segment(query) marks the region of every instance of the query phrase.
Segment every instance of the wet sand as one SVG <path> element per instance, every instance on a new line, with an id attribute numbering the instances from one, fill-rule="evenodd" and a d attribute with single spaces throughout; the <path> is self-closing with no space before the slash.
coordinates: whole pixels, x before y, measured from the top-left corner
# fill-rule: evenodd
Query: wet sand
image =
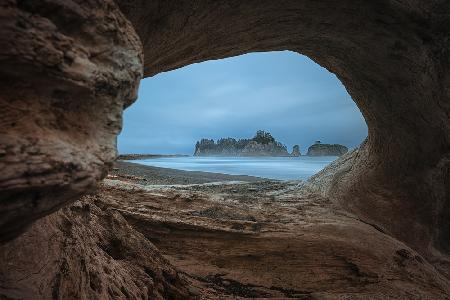
<path id="1" fill-rule="evenodd" d="M 217 173 L 197 171 L 188 171 L 142 165 L 135 163 L 123 161 L 116 161 L 114 168 L 110 173 L 110 176 L 116 176 L 123 179 L 129 179 L 135 182 L 148 185 L 151 184 L 157 185 L 166 184 L 198 184 L 222 181 L 237 181 L 254 182 L 264 180 L 269 180 L 264 178 L 244 175 L 232 175 Z"/>

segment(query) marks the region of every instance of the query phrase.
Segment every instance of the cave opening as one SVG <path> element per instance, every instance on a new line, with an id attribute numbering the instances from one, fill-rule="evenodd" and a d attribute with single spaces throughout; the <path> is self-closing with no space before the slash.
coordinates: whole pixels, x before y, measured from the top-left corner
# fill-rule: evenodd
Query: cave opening
<path id="1" fill-rule="evenodd" d="M 363 299 L 448 299 L 450 283 L 448 235 L 450 209 L 449 184 L 450 107 L 449 94 L 449 1 L 269 1 L 62 1 L 43 1 L 7 1 L 1 8 L 0 84 L 1 88 L 0 167 L 0 296 L 7 298 L 64 299 L 170 298 L 174 299 L 247 297 L 316 298 L 356 297 Z M 305 185 L 267 182 L 262 188 L 253 181 L 246 185 L 189 185 L 181 189 L 177 181 L 150 189 L 136 189 L 139 174 L 121 178 L 124 186 L 119 189 L 113 164 L 116 157 L 116 139 L 121 127 L 123 108 L 133 104 L 140 79 L 195 63 L 253 52 L 289 50 L 306 55 L 337 76 L 360 109 L 368 126 L 368 137 L 358 149 L 336 161 Z M 167 250 L 163 256 L 153 244 Z M 180 247 L 186 249 L 186 255 L 178 255 Z"/>
<path id="2" fill-rule="evenodd" d="M 367 126 L 361 113 L 336 76 L 306 57 L 290 51 L 275 51 L 252 53 L 229 58 L 198 63 L 141 80 L 137 102 L 125 110 L 123 129 L 118 138 L 118 154 L 189 155 L 198 157 L 183 158 L 153 157 L 156 159 L 137 160 L 138 163 L 160 167 L 179 168 L 188 171 L 205 171 L 238 175 L 249 175 L 279 179 L 307 179 L 345 151 L 357 148 L 367 135 Z M 249 150 L 248 141 L 260 130 L 265 130 L 287 149 L 275 146 Z M 195 143 L 204 139 L 222 143 L 206 154 L 196 150 Z M 286 157 L 290 155 L 295 145 L 304 159 L 303 165 L 298 159 L 289 161 Z M 223 159 L 198 159 L 205 156 L 230 157 L 241 157 L 241 160 Z M 257 169 L 247 169 L 250 164 Z M 249 160 L 242 157 L 254 157 Z M 273 157 L 285 157 L 277 160 Z"/>
<path id="3" fill-rule="evenodd" d="M 367 126 L 361 113 L 339 80 L 332 74 L 305 56 L 292 52 L 278 52 L 253 53 L 231 58 L 200 63 L 144 79 L 141 83 L 138 101 L 125 111 L 123 132 L 118 139 L 119 158 L 115 169 L 105 181 L 105 186 L 118 188 L 130 185 L 137 190 L 145 188 L 145 192 L 130 192 L 119 195 L 108 189 L 102 190 L 103 196 L 115 199 L 115 209 L 126 205 L 125 219 L 157 247 L 170 263 L 187 275 L 197 279 L 196 286 L 212 286 L 234 297 L 292 297 L 305 295 L 319 286 L 317 278 L 309 280 L 307 274 L 320 273 L 321 281 L 332 288 L 340 278 L 345 278 L 346 284 L 355 284 L 361 271 L 353 256 L 342 258 L 342 254 L 358 249 L 364 253 L 366 246 L 381 239 L 381 233 L 373 227 L 361 229 L 351 224 L 348 217 L 341 218 L 332 200 L 313 190 L 306 180 L 334 159 L 326 160 L 319 168 L 304 176 L 287 164 L 283 165 L 281 160 L 293 160 L 298 161 L 299 157 L 283 157 L 279 160 L 269 157 L 257 158 L 274 163 L 279 171 L 293 177 L 273 177 L 270 169 L 267 178 L 258 178 L 262 173 L 244 173 L 250 169 L 236 171 L 230 168 L 230 161 L 237 160 L 237 164 L 249 164 L 240 157 L 224 159 L 220 156 L 193 157 L 195 142 L 205 137 L 217 140 L 230 137 L 238 139 L 250 138 L 260 129 L 268 130 L 257 137 L 263 140 L 275 137 L 291 147 L 300 143 L 302 154 L 308 158 L 306 149 L 312 144 L 344 144 L 350 148 L 357 148 L 367 134 Z M 342 233 L 335 228 L 327 229 L 328 224 L 345 224 L 355 232 L 355 236 L 342 242 Z M 323 256 L 321 263 L 311 263 L 324 247 L 332 247 L 335 252 Z M 365 254 L 359 258 L 370 265 L 374 260 Z M 254 169 L 259 162 L 251 155 L 250 164 Z M 200 169 L 193 165 L 191 159 L 199 159 Z M 153 219 L 156 214 L 165 221 L 160 222 Z M 335 266 L 323 271 L 323 265 Z M 149 172 L 143 166 L 155 167 Z"/>

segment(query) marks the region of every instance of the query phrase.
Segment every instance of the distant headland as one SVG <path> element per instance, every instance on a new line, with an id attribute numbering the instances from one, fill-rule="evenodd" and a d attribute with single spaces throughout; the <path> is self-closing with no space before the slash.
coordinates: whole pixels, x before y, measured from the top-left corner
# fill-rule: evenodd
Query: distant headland
<path id="1" fill-rule="evenodd" d="M 241 139 L 237 140 L 233 138 L 222 138 L 217 141 L 217 143 L 211 139 L 203 139 L 197 142 L 195 148 L 194 156 L 299 156 L 300 153 L 298 145 L 294 146 L 292 153 L 289 153 L 286 146 L 278 141 L 268 132 L 262 130 L 258 130 L 253 138 L 249 139 Z"/>
<path id="2" fill-rule="evenodd" d="M 292 152 L 289 153 L 286 146 L 277 140 L 268 132 L 262 130 L 258 130 L 253 138 L 249 139 L 221 138 L 216 142 L 211 139 L 202 139 L 196 143 L 195 147 L 194 156 L 264 156 L 287 157 L 296 157 L 301 155 L 300 149 L 299 145 L 294 145 Z M 334 144 L 323 144 L 318 140 L 314 145 L 310 146 L 307 153 L 308 156 L 339 156 L 347 152 L 348 148 L 342 145 Z"/>

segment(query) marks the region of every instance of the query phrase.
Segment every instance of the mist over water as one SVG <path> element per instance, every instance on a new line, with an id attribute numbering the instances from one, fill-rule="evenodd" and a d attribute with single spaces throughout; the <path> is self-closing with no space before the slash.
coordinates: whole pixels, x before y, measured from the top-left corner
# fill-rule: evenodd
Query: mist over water
<path id="1" fill-rule="evenodd" d="M 318 172 L 338 157 L 331 156 L 313 157 L 303 156 L 298 157 L 181 157 L 161 158 L 142 160 L 135 160 L 131 162 L 151 166 L 169 168 L 190 171 L 201 171 L 219 173 L 234 175 L 248 175 L 281 180 L 296 180 L 300 179 L 305 180 Z"/>

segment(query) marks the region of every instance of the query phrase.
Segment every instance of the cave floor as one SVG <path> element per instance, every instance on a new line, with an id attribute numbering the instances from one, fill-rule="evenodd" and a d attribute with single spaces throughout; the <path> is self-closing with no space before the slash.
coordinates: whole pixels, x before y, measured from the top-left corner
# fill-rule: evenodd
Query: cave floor
<path id="1" fill-rule="evenodd" d="M 420 255 L 376 226 L 363 221 L 341 209 L 330 200 L 319 195 L 306 183 L 301 181 L 289 181 L 223 182 L 183 185 L 142 185 L 133 180 L 113 176 L 104 181 L 95 198 L 96 206 L 113 208 L 124 216 L 128 223 L 154 244 L 178 271 L 191 288 L 191 292 L 205 299 L 267 298 L 328 299 L 385 299 L 389 298 L 402 299 L 445 299 L 449 291 L 448 280 Z"/>

